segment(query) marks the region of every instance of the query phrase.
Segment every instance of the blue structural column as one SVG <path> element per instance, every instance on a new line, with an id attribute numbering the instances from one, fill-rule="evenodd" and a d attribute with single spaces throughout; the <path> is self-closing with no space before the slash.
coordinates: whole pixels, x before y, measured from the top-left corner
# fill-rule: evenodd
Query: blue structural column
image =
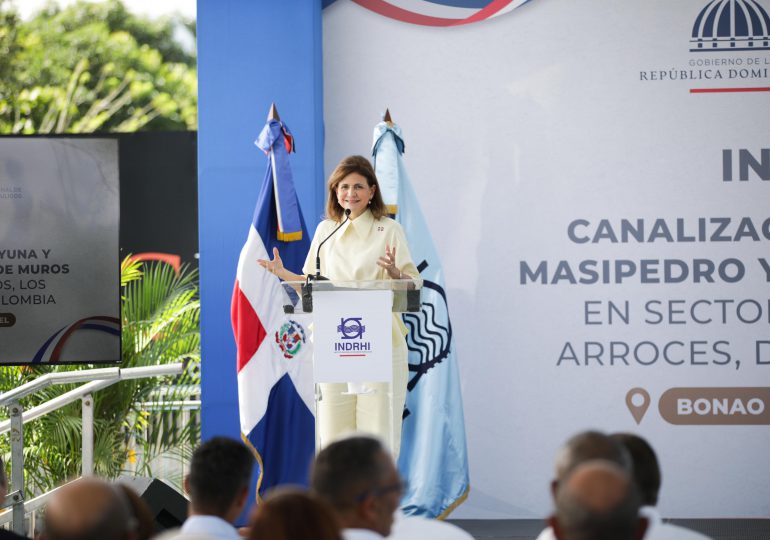
<path id="1" fill-rule="evenodd" d="M 290 157 L 301 206 L 310 230 L 314 229 L 324 206 L 321 39 L 321 0 L 198 0 L 197 16 L 199 101 L 198 175 L 200 276 L 201 293 L 202 427 L 204 440 L 219 435 L 240 438 L 236 375 L 236 353 L 230 321 L 230 303 L 240 249 L 245 241 L 266 166 L 265 156 L 253 143 L 263 126 L 272 101 L 295 136 L 297 152 Z"/>

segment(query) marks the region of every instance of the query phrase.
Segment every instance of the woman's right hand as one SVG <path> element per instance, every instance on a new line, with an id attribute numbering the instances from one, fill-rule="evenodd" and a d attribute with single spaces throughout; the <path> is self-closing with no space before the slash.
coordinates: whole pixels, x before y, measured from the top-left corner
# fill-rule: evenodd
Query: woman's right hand
<path id="1" fill-rule="evenodd" d="M 281 278 L 284 270 L 285 269 L 281 258 L 278 250 L 275 246 L 273 249 L 273 261 L 268 260 L 258 259 L 257 263 L 264 268 L 269 272 Z"/>

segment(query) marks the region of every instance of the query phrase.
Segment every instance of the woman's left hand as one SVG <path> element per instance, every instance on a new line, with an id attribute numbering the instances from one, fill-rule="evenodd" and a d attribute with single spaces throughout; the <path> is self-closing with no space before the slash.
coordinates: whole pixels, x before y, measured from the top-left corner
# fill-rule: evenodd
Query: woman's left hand
<path id="1" fill-rule="evenodd" d="M 379 257 L 377 264 L 385 270 L 392 279 L 401 279 L 407 277 L 400 271 L 396 265 L 396 247 L 391 248 L 390 246 L 386 244 L 386 250 L 384 256 Z"/>

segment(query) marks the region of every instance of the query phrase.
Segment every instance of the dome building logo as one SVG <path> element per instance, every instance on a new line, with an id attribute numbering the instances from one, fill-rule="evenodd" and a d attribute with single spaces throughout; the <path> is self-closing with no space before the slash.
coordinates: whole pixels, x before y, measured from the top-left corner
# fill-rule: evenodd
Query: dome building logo
<path id="1" fill-rule="evenodd" d="M 639 69 L 639 81 L 644 84 L 679 83 L 680 87 L 688 85 L 690 94 L 761 92 L 770 93 L 770 18 L 767 7 L 768 0 L 704 0 L 697 13 L 692 12 L 693 20 L 688 53 L 679 49 L 683 40 L 677 40 L 677 48 L 681 53 L 678 57 L 683 60 L 686 54 L 686 63 L 674 63 L 673 67 Z"/>
<path id="2" fill-rule="evenodd" d="M 764 8 L 755 0 L 713 0 L 702 9 L 695 20 L 692 31 L 690 52 L 755 51 L 760 50 L 770 50 L 770 18 Z"/>

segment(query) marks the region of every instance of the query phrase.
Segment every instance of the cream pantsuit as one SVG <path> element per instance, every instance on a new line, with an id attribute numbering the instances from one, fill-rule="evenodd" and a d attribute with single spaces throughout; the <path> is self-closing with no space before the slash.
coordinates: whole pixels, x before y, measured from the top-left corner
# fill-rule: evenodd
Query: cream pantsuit
<path id="1" fill-rule="evenodd" d="M 368 432 L 381 437 L 396 457 L 400 447 L 402 414 L 406 395 L 407 373 L 407 349 L 405 339 L 406 329 L 399 315 L 394 315 L 392 331 L 393 366 L 393 385 L 378 383 L 367 384 L 375 391 L 365 394 L 344 395 L 348 388 L 346 384 L 321 384 L 322 398 L 318 405 L 320 443 L 322 447 L 340 436 L 353 431 Z M 377 265 L 378 258 L 385 254 L 386 245 L 396 249 L 396 266 L 405 274 L 417 278 L 420 274 L 412 261 L 402 228 L 396 221 L 386 217 L 376 220 L 368 209 L 354 220 L 350 221 L 322 246 L 320 254 L 322 275 L 332 280 L 341 281 L 384 280 L 389 278 L 385 270 Z M 340 223 L 325 219 L 317 228 L 303 269 L 304 274 L 315 274 L 315 259 L 318 246 Z"/>

